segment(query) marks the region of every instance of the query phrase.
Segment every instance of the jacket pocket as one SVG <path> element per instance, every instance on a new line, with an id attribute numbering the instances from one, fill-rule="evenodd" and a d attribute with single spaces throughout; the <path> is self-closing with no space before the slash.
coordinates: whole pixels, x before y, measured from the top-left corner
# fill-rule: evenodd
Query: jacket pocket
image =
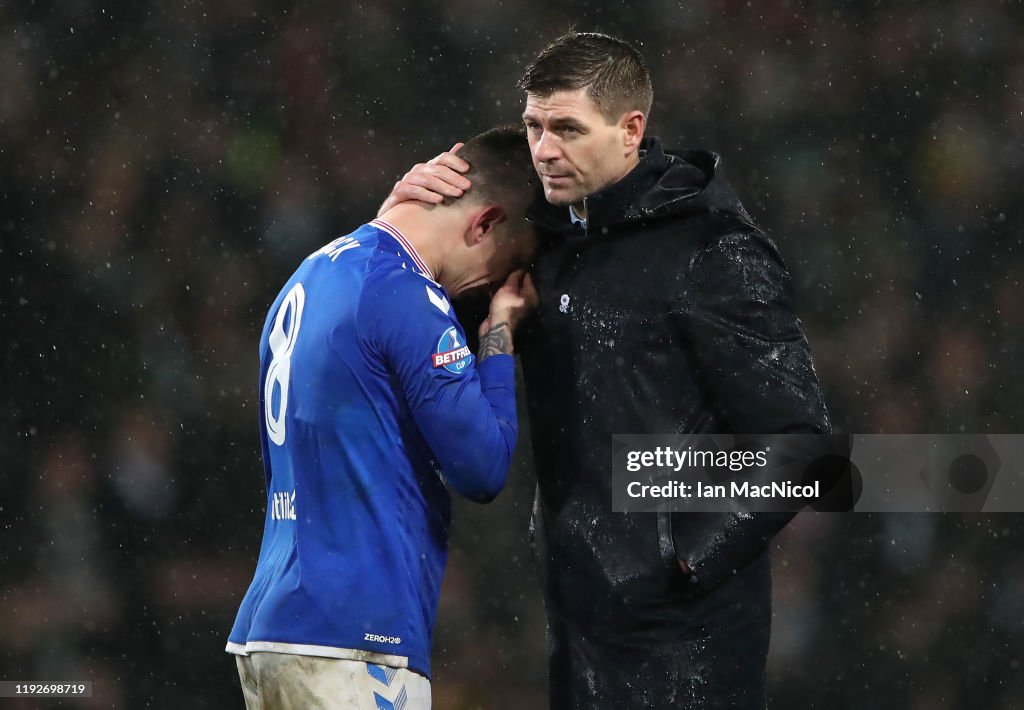
<path id="1" fill-rule="evenodd" d="M 672 532 L 672 514 L 669 512 L 656 512 L 659 550 L 662 561 L 668 566 L 681 573 L 682 571 L 679 564 Z"/>
<path id="2" fill-rule="evenodd" d="M 529 533 L 530 551 L 534 569 L 541 586 L 541 590 L 545 597 L 550 597 L 551 592 L 546 564 L 547 551 L 544 537 L 543 520 L 543 511 L 541 510 L 540 491 L 538 486 L 535 492 L 535 496 L 529 524 Z"/>
<path id="3" fill-rule="evenodd" d="M 682 568 L 675 539 L 673 521 L 673 512 L 657 513 L 658 539 L 662 560 L 669 569 L 669 574 L 674 577 L 677 591 L 685 599 L 692 599 L 702 596 L 705 592 L 698 582 L 697 578 L 686 574 Z"/>

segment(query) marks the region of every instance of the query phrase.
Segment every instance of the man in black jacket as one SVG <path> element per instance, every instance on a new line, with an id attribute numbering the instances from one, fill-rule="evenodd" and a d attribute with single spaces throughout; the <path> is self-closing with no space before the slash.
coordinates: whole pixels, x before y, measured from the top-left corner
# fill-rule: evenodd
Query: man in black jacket
<path id="1" fill-rule="evenodd" d="M 771 609 L 769 541 L 791 518 L 791 514 L 670 513 L 624 514 L 612 512 L 611 436 L 623 433 L 826 433 L 831 426 L 805 338 L 793 307 L 790 277 L 773 243 L 753 222 L 722 175 L 719 156 L 705 151 L 665 152 L 657 138 L 643 138 L 652 96 L 650 77 L 641 54 L 622 40 L 596 33 L 568 33 L 539 53 L 518 84 L 527 94 L 523 121 L 546 199 L 529 214 L 548 243 L 533 272 L 541 307 L 520 340 L 539 488 L 534 510 L 535 542 L 549 620 L 551 708 L 763 708 Z M 470 185 L 459 173 L 466 167 L 452 151 L 409 171 L 388 200 L 455 198 Z"/>

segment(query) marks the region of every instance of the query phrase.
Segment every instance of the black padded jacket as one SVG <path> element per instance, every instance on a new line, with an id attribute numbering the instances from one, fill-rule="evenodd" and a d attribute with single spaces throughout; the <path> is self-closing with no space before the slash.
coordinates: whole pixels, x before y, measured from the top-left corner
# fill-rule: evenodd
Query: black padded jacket
<path id="1" fill-rule="evenodd" d="M 628 634 L 656 617 L 651 610 L 709 594 L 762 558 L 769 539 L 788 522 L 792 514 L 612 513 L 612 434 L 829 432 L 830 426 L 824 398 L 812 365 L 809 347 L 794 309 L 790 276 L 774 244 L 755 224 L 721 174 L 719 156 L 702 150 L 667 154 L 656 137 L 642 143 L 641 163 L 620 182 L 587 198 L 587 227 L 572 224 L 568 208 L 539 203 L 528 214 L 547 241 L 533 273 L 540 296 L 540 308 L 516 340 L 522 356 L 538 487 L 534 518 L 547 604 L 593 641 Z M 694 576 L 683 577 L 676 559 L 686 560 Z"/>

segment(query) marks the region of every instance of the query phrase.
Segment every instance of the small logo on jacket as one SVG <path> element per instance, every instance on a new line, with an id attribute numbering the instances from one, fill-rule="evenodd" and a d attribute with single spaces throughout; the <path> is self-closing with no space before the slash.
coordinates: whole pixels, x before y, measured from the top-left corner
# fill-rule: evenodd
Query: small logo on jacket
<path id="1" fill-rule="evenodd" d="M 435 354 L 432 355 L 432 364 L 435 369 L 441 367 L 454 374 L 461 374 L 471 362 L 471 353 L 469 347 L 462 342 L 456 327 L 450 326 L 438 341 Z"/>
<path id="2" fill-rule="evenodd" d="M 562 294 L 560 300 L 559 311 L 562 313 L 568 313 L 569 309 L 570 301 L 570 296 L 567 294 Z"/>

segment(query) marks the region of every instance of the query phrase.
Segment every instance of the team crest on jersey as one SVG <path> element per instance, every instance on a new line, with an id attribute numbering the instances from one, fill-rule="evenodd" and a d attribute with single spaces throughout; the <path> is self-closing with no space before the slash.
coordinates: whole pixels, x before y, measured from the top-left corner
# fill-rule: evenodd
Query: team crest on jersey
<path id="1" fill-rule="evenodd" d="M 435 352 L 432 356 L 432 364 L 435 369 L 441 367 L 454 374 L 462 374 L 471 362 L 471 353 L 469 348 L 462 340 L 455 326 L 450 326 L 438 341 Z"/>

